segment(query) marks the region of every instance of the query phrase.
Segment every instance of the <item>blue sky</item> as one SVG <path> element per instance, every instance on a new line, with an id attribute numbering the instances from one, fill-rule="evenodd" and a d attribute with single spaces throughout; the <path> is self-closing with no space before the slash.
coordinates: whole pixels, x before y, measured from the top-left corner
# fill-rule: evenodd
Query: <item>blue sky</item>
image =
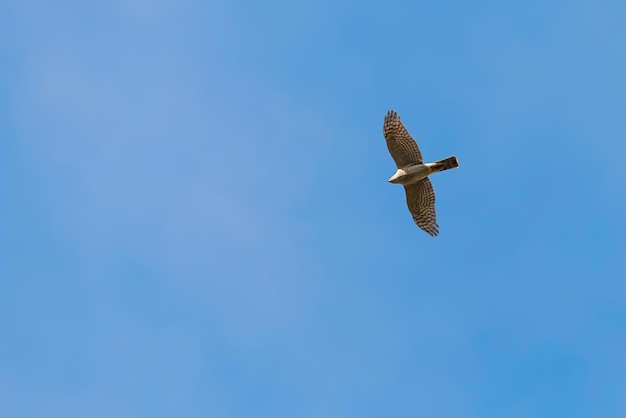
<path id="1" fill-rule="evenodd" d="M 24 1 L 0 4 L 0 72 L 0 416 L 14 417 L 626 417 L 626 164 L 626 81 L 626 5 L 620 1 L 435 2 L 227 1 L 116 0 L 107 2 Z M 386 182 L 395 169 L 382 137 L 382 120 L 388 109 L 397 110 L 430 161 L 456 154 L 462 167 L 433 177 L 441 235 L 434 240 L 412 224 L 401 187 Z"/>

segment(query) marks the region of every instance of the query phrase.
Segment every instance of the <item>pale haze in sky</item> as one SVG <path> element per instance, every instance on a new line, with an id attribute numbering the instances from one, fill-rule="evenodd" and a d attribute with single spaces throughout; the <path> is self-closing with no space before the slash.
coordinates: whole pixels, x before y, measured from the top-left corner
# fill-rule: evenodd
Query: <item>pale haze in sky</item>
<path id="1" fill-rule="evenodd" d="M 118 0 L 99 2 L 26 0 L 0 3 L 0 416 L 13 418 L 188 417 L 244 418 L 349 417 L 616 417 L 626 417 L 626 30 L 626 3 L 618 0 L 495 2 L 280 1 Z M 430 162 L 456 154 L 461 167 L 433 176 L 440 236 L 433 239 L 414 225 L 400 186 L 386 182 L 396 169 L 382 135 L 383 118 L 389 109 L 396 110 Z"/>

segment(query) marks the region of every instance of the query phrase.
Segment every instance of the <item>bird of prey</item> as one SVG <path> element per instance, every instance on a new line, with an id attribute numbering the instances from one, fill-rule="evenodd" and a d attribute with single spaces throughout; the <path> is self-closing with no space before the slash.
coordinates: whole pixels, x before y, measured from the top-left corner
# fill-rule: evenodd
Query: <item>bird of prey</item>
<path id="1" fill-rule="evenodd" d="M 384 118 L 383 133 L 386 140 L 388 149 L 397 167 L 397 171 L 388 181 L 395 184 L 402 184 L 405 189 L 407 205 L 416 225 L 432 236 L 438 235 L 438 225 L 436 221 L 435 204 L 435 195 L 432 184 L 428 176 L 434 173 L 458 167 L 458 159 L 454 156 L 431 163 L 424 163 L 419 147 L 402 123 L 399 115 L 391 109 Z"/>

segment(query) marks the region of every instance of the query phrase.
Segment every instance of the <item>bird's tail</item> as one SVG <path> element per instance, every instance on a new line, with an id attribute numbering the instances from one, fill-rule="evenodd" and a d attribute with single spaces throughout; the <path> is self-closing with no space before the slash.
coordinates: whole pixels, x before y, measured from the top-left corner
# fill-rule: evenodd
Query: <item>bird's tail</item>
<path id="1" fill-rule="evenodd" d="M 445 159 L 432 163 L 431 169 L 432 167 L 433 172 L 437 172 L 455 168 L 459 167 L 458 159 L 454 156 L 452 156 Z"/>

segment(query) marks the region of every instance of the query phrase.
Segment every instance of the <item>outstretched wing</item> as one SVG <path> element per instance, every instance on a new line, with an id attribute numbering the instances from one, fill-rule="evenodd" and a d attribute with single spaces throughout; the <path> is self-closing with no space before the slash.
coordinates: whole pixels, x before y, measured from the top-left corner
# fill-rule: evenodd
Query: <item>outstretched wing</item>
<path id="1" fill-rule="evenodd" d="M 397 168 L 401 168 L 410 164 L 422 163 L 422 157 L 418 146 L 416 142 L 408 132 L 401 121 L 400 117 L 395 111 L 390 110 L 387 114 L 384 120 L 383 133 L 386 140 L 388 149 L 396 164 Z"/>
<path id="2" fill-rule="evenodd" d="M 414 221 L 419 227 L 432 236 L 438 235 L 438 225 L 436 221 L 435 204 L 435 194 L 432 184 L 428 178 L 426 178 L 416 183 L 405 186 L 406 197 L 408 208 L 412 215 Z"/>

